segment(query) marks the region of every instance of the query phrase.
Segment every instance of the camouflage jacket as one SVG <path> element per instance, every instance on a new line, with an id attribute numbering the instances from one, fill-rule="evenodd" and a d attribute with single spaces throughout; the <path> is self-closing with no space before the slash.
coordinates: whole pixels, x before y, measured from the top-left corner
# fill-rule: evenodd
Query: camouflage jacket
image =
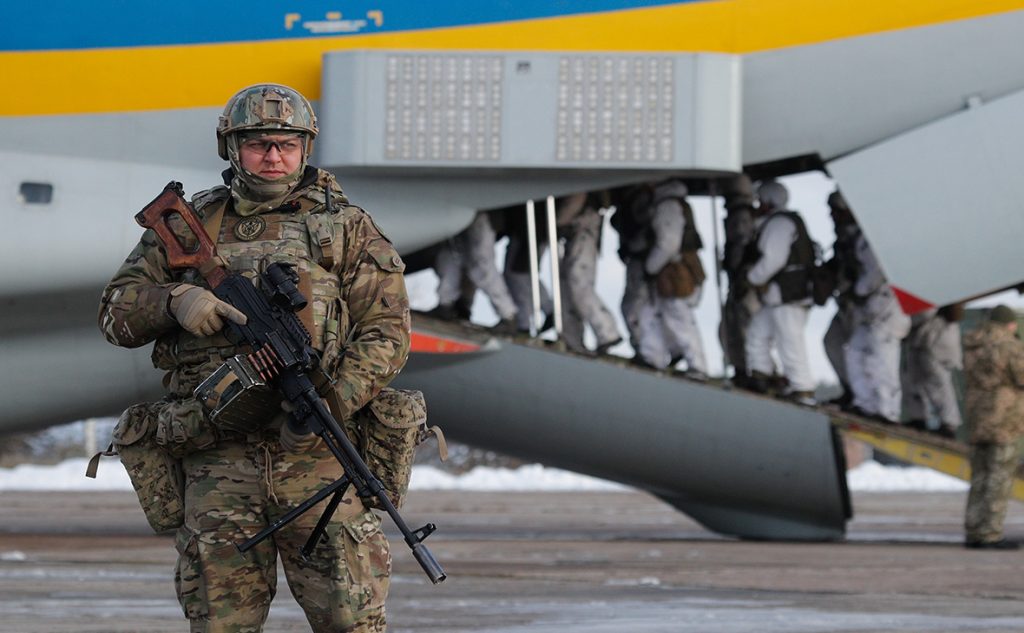
<path id="1" fill-rule="evenodd" d="M 1006 444 L 1015 442 L 1024 429 L 1024 343 L 1008 330 L 992 323 L 987 323 L 980 328 L 966 335 L 963 340 L 965 384 L 965 413 L 971 425 L 971 442 L 977 444 L 993 443 Z"/>
<path id="2" fill-rule="evenodd" d="M 228 186 L 220 186 L 194 195 L 192 203 L 211 231 L 212 219 L 223 208 L 216 248 L 230 270 L 253 278 L 271 262 L 291 262 L 300 275 L 299 287 L 311 304 L 298 315 L 313 336 L 313 345 L 323 353 L 322 367 L 334 378 L 346 418 L 371 400 L 403 368 L 410 346 L 410 312 L 403 274 L 404 264 L 391 244 L 364 210 L 349 204 L 331 174 L 309 166 L 301 182 L 279 207 L 253 218 L 235 215 Z M 169 292 L 179 282 L 206 286 L 195 270 L 171 270 L 154 232 L 148 229 L 102 293 L 98 325 L 111 344 L 134 348 L 154 340 L 153 365 L 168 372 L 164 381 L 172 396 L 185 397 L 227 358 L 239 351 L 221 334 L 199 338 L 183 330 L 168 312 Z M 186 247 L 194 240 L 182 224 L 174 225 Z"/>

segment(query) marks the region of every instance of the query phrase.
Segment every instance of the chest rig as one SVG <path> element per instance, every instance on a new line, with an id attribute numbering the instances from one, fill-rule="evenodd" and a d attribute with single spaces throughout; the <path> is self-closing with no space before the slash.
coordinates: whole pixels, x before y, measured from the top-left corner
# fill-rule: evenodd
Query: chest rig
<path id="1" fill-rule="evenodd" d="M 230 192 L 226 187 L 217 187 L 193 196 L 193 206 L 202 219 L 207 232 L 215 240 L 218 254 L 230 270 L 254 280 L 273 263 L 288 263 L 298 274 L 298 288 L 309 304 L 297 315 L 311 335 L 313 347 L 324 354 L 324 367 L 333 362 L 337 353 L 339 334 L 348 331 L 348 311 L 343 301 L 339 267 L 342 261 L 343 223 L 335 221 L 345 201 L 339 194 L 317 187 L 308 187 L 299 195 L 277 209 L 254 216 L 239 216 L 232 211 Z M 246 351 L 233 344 L 221 333 L 202 338 L 181 330 L 174 333 L 164 368 L 171 371 L 167 385 L 173 393 L 183 397 L 227 359 L 237 353 Z M 196 270 L 182 271 L 179 281 L 200 286 L 205 284 Z M 187 231 L 183 231 L 185 247 L 189 247 Z M 156 348 L 153 363 L 158 362 Z"/>

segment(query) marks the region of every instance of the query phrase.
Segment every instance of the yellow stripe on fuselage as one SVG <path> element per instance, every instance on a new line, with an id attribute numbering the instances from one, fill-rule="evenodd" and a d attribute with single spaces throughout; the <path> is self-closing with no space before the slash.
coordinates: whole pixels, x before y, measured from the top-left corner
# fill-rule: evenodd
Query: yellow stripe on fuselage
<path id="1" fill-rule="evenodd" d="M 356 36 L 278 40 L 225 44 L 0 53 L 0 74 L 13 97 L 0 100 L 0 115 L 80 114 L 218 106 L 241 87 L 262 81 L 291 85 L 313 99 L 319 98 L 322 55 L 326 52 L 359 48 L 474 50 L 693 52 L 749 53 L 984 16 L 1024 8 L 1024 0 L 752 0 L 720 0 L 650 8 L 474 26 Z"/>

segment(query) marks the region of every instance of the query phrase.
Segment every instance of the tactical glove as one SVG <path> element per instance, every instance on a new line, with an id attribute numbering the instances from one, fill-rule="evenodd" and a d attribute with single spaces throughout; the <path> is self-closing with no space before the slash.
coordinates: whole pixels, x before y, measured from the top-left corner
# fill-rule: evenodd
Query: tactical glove
<path id="1" fill-rule="evenodd" d="M 185 330 L 197 336 L 209 336 L 221 330 L 224 326 L 223 316 L 236 323 L 245 325 L 247 317 L 231 305 L 220 300 L 208 290 L 189 284 L 181 284 L 170 290 L 169 312 Z"/>

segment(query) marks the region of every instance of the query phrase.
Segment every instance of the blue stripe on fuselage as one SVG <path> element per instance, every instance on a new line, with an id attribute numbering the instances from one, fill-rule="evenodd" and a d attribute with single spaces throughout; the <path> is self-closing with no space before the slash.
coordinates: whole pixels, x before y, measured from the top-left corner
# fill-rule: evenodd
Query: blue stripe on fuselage
<path id="1" fill-rule="evenodd" d="M 200 44 L 394 32 L 532 19 L 701 1 L 697 0 L 469 0 L 439 3 L 407 0 L 294 0 L 250 0 L 242 2 L 223 0 L 172 0 L 163 2 L 122 0 L 47 0 L 32 2 L 18 2 L 16 6 L 0 12 L 0 51 L 56 50 L 122 47 Z M 373 12 L 380 12 L 382 20 L 379 26 Z"/>

